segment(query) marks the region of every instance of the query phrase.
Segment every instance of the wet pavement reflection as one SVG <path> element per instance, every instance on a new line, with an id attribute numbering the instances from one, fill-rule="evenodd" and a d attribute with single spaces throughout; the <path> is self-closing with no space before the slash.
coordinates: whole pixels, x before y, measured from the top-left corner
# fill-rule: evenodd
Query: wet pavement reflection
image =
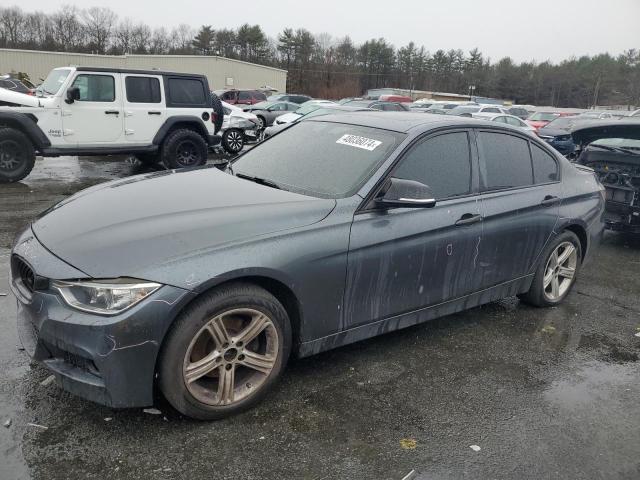
<path id="1" fill-rule="evenodd" d="M 417 479 L 544 478 L 640 478 L 640 336 L 640 239 L 608 232 L 598 256 L 584 268 L 574 290 L 562 306 L 548 309 L 531 308 L 512 298 L 302 360 L 293 360 L 278 388 L 257 409 L 224 421 L 204 423 L 183 419 L 160 400 L 160 416 L 136 410 L 111 410 L 71 396 L 47 381 L 47 371 L 31 363 L 18 348 L 15 327 L 15 300 L 11 294 L 0 297 L 0 425 L 10 420 L 8 427 L 0 427 L 0 479 L 132 478 L 301 479 L 400 479 L 413 470 Z M 38 213 L 76 191 L 104 181 L 151 171 L 132 158 L 65 158 L 38 160 L 34 171 L 22 184 L 0 185 L 0 292 L 8 293 L 8 253 L 14 234 Z"/>

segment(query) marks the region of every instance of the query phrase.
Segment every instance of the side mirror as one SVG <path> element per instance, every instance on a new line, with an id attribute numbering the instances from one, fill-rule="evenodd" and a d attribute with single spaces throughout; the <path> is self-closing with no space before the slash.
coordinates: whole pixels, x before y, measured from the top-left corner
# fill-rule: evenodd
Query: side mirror
<path id="1" fill-rule="evenodd" d="M 65 100 L 67 104 L 71 104 L 75 101 L 80 99 L 80 91 L 79 87 L 71 87 L 67 89 L 66 94 L 66 100 Z"/>
<path id="2" fill-rule="evenodd" d="M 393 208 L 430 208 L 436 206 L 436 201 L 430 187 L 420 182 L 392 177 L 388 182 L 383 192 L 375 201 L 376 205 L 380 208 L 384 209 Z"/>

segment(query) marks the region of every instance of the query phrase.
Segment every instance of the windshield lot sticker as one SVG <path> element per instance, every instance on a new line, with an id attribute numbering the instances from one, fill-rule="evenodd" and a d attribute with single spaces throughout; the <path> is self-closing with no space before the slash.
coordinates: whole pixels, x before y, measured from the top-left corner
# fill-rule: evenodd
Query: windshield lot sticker
<path id="1" fill-rule="evenodd" d="M 382 144 L 382 142 L 364 137 L 350 134 L 345 134 L 335 142 L 338 144 L 342 144 L 367 150 L 372 151 L 380 145 Z"/>

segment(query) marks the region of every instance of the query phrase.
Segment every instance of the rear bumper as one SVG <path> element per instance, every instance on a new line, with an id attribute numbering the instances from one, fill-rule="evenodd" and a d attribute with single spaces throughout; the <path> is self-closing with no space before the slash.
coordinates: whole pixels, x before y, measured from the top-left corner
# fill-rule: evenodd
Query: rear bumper
<path id="1" fill-rule="evenodd" d="M 221 142 L 221 135 L 216 134 L 214 135 L 209 135 L 207 140 L 210 147 L 213 147 L 219 145 Z"/>
<path id="2" fill-rule="evenodd" d="M 153 388 L 156 362 L 163 339 L 171 323 L 191 294 L 187 290 L 165 285 L 134 307 L 116 316 L 101 316 L 79 311 L 68 306 L 54 290 L 44 287 L 30 292 L 25 289 L 19 278 L 13 276 L 10 281 L 11 289 L 17 299 L 17 326 L 20 339 L 27 353 L 36 361 L 41 363 L 52 372 L 63 389 L 86 399 L 111 407 L 130 407 L 147 406 L 153 404 Z M 19 239 L 13 253 L 28 263 L 36 274 L 73 271 L 71 267 L 45 250 L 32 235 L 30 229 L 21 236 L 30 238 L 27 242 Z M 36 250 L 38 255 L 29 255 Z"/>

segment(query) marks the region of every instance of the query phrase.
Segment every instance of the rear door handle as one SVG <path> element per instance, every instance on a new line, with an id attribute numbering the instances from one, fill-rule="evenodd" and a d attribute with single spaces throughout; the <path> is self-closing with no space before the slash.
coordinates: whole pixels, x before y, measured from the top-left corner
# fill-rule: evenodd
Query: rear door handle
<path id="1" fill-rule="evenodd" d="M 161 115 L 161 112 L 159 111 L 148 111 L 148 115 Z"/>
<path id="2" fill-rule="evenodd" d="M 482 220 L 482 216 L 480 214 L 476 214 L 466 213 L 458 220 L 455 223 L 456 226 L 461 226 L 473 224 L 481 221 Z"/>
<path id="3" fill-rule="evenodd" d="M 554 205 L 560 201 L 559 197 L 550 195 L 546 195 L 540 204 L 543 206 L 550 206 Z"/>
<path id="4" fill-rule="evenodd" d="M 107 110 L 106 109 L 105 114 L 110 115 L 119 115 L 120 112 L 116 110 Z"/>

